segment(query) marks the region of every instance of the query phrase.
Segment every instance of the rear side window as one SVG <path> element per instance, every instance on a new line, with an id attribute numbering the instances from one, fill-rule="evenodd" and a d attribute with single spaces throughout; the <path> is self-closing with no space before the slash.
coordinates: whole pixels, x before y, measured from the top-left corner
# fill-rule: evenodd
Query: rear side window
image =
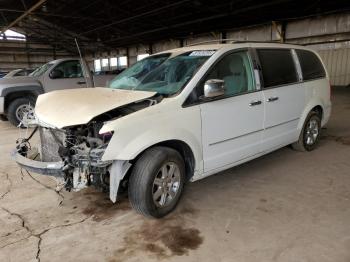
<path id="1" fill-rule="evenodd" d="M 312 52 L 305 50 L 296 50 L 297 55 L 298 57 L 302 72 L 303 78 L 303 80 L 310 80 L 320 78 L 322 78 L 326 76 L 326 74 L 322 64 L 318 57 Z"/>
<path id="2" fill-rule="evenodd" d="M 264 82 L 264 86 L 265 88 L 297 82 L 298 80 L 297 74 L 293 58 L 291 52 L 291 50 L 287 49 L 258 49 L 257 51 L 262 69 L 263 78 Z"/>

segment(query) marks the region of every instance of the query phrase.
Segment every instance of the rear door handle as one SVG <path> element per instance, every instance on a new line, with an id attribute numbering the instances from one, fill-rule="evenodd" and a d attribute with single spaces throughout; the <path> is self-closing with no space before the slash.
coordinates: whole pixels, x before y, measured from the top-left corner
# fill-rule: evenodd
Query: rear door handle
<path id="1" fill-rule="evenodd" d="M 84 81 L 78 81 L 77 84 L 81 85 L 82 84 L 86 84 L 86 82 Z"/>
<path id="2" fill-rule="evenodd" d="M 267 102 L 271 102 L 275 101 L 279 99 L 278 97 L 271 97 L 267 99 Z"/>
<path id="3" fill-rule="evenodd" d="M 263 103 L 259 100 L 255 100 L 251 102 L 250 101 L 249 106 L 254 106 L 262 104 Z"/>

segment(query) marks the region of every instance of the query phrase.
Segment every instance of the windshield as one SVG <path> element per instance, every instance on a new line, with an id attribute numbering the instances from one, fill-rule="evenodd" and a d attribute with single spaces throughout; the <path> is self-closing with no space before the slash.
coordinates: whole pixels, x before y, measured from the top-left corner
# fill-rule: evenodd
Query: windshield
<path id="1" fill-rule="evenodd" d="M 13 77 L 16 73 L 21 71 L 23 69 L 16 69 L 14 70 L 13 70 L 6 74 L 3 78 L 9 78 Z"/>
<path id="2" fill-rule="evenodd" d="M 51 62 L 48 63 L 43 65 L 34 70 L 33 72 L 28 75 L 31 76 L 35 77 L 40 76 L 45 73 L 48 69 L 52 67 L 53 63 Z"/>
<path id="3" fill-rule="evenodd" d="M 170 57 L 170 52 L 165 54 L 157 55 L 148 57 L 139 61 L 129 68 L 125 70 L 117 76 L 110 82 L 109 87 L 117 89 L 130 89 L 137 86 L 146 74 L 160 65 L 167 59 Z"/>
<path id="4" fill-rule="evenodd" d="M 181 90 L 184 86 L 193 76 L 201 66 L 215 51 L 209 50 L 205 50 L 203 51 L 194 51 L 182 54 L 167 60 L 159 66 L 153 70 L 140 79 L 137 83 L 135 81 L 134 85 L 129 85 L 126 83 L 123 85 L 115 86 L 111 85 L 112 88 L 134 90 L 149 91 L 156 92 L 163 95 L 171 95 L 176 93 Z"/>

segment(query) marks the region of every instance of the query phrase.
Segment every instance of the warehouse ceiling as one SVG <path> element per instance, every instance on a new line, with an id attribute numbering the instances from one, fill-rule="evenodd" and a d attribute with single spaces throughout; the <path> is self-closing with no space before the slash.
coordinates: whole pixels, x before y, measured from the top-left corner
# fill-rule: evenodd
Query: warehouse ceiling
<path id="1" fill-rule="evenodd" d="M 240 27 L 277 21 L 284 21 L 301 17 L 340 12 L 350 10 L 349 0 L 342 1 L 338 0 L 327 1 L 323 0 L 303 1 L 283 0 L 266 1 L 248 0 L 223 1 L 189 0 L 168 1 L 164 0 L 93 0 L 89 1 L 83 0 L 47 0 L 16 24 L 14 28 L 26 34 L 28 39 L 33 42 L 46 43 L 75 53 L 74 38 L 77 38 L 84 49 L 89 51 L 106 50 L 138 43 L 149 44 L 155 41 L 165 39 L 181 39 L 193 34 L 215 31 L 219 32 Z M 0 27 L 4 28 L 17 19 L 40 0 L 0 0 Z"/>

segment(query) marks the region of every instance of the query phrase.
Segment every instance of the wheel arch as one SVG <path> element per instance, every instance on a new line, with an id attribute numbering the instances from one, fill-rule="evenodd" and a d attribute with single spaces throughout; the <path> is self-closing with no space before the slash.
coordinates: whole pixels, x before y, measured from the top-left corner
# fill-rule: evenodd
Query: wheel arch
<path id="1" fill-rule="evenodd" d="M 174 139 L 175 140 L 169 140 L 157 143 L 151 147 L 160 146 L 162 146 L 171 148 L 179 152 L 183 159 L 185 163 L 186 179 L 186 181 L 188 181 L 193 177 L 194 173 L 195 163 L 195 159 L 194 154 L 191 148 L 188 144 L 183 141 Z"/>
<path id="2" fill-rule="evenodd" d="M 310 112 L 314 111 L 320 114 L 321 120 L 321 122 L 324 116 L 324 108 L 321 102 L 319 101 L 315 101 L 311 103 L 309 103 L 309 104 L 304 110 L 300 119 L 298 126 L 298 131 L 299 129 L 300 133 L 304 125 L 305 121 L 307 117 Z"/>
<path id="3" fill-rule="evenodd" d="M 132 171 L 134 165 L 137 161 L 143 154 L 143 153 L 149 149 L 154 147 L 161 146 L 171 148 L 177 151 L 182 157 L 184 161 L 185 165 L 186 178 L 186 182 L 190 180 L 193 177 L 194 173 L 196 160 L 193 151 L 189 145 L 185 142 L 181 140 L 175 139 L 169 139 L 171 140 L 167 140 L 156 143 L 152 145 L 151 145 L 137 154 L 137 155 L 134 159 L 130 161 L 133 165 L 131 167 L 128 171 L 124 179 L 128 179 Z"/>
<path id="4" fill-rule="evenodd" d="M 16 99 L 21 98 L 30 97 L 36 100 L 37 97 L 44 92 L 41 87 L 35 86 L 30 86 L 26 87 L 14 87 L 6 89 L 3 91 L 3 95 L 5 99 L 4 107 L 5 111 L 6 112 L 10 103 Z"/>
<path id="5" fill-rule="evenodd" d="M 316 105 L 318 106 L 314 106 L 310 111 L 310 112 L 313 111 L 318 113 L 321 119 L 322 122 L 324 112 L 322 106 L 320 105 Z"/>

